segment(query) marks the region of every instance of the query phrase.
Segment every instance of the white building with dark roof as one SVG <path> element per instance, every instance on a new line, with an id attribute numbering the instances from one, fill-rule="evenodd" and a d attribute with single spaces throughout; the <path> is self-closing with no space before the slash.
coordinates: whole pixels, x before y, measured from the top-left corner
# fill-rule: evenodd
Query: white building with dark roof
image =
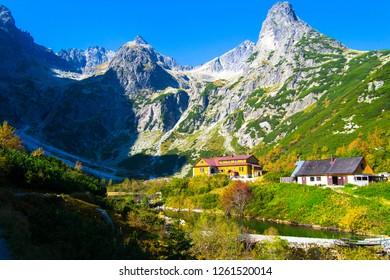
<path id="1" fill-rule="evenodd" d="M 352 184 L 362 186 L 369 184 L 376 177 L 374 172 L 364 158 L 365 157 L 341 158 L 336 158 L 332 157 L 331 159 L 321 160 L 315 160 L 301 161 L 294 164 L 298 167 L 294 171 L 291 177 L 295 177 L 297 183 L 306 185 L 325 186 L 343 186 L 347 184 Z"/>

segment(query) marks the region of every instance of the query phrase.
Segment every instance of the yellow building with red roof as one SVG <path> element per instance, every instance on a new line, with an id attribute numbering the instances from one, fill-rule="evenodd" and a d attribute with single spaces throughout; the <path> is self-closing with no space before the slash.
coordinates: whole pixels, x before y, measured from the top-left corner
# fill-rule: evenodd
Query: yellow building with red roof
<path id="1" fill-rule="evenodd" d="M 258 159 L 253 155 L 240 155 L 236 156 L 228 156 L 212 158 L 203 158 L 199 159 L 193 167 L 193 176 L 207 175 L 224 174 L 233 177 L 249 178 L 253 178 L 258 177 L 262 175 L 262 167 L 259 163 Z"/>

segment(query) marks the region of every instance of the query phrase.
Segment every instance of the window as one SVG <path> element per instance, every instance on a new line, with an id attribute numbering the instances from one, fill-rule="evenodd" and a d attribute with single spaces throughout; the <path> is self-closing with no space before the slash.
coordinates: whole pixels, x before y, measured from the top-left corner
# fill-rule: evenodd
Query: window
<path id="1" fill-rule="evenodd" d="M 318 181 L 321 181 L 321 177 L 316 177 L 317 182 Z"/>
<path id="2" fill-rule="evenodd" d="M 200 172 L 203 173 L 204 173 L 204 168 L 200 168 Z"/>
<path id="3" fill-rule="evenodd" d="M 361 163 L 360 166 L 363 171 L 365 167 L 364 163 Z"/>
<path id="4" fill-rule="evenodd" d="M 313 182 L 315 181 L 315 178 L 314 177 L 310 177 L 310 181 Z"/>
<path id="5" fill-rule="evenodd" d="M 244 171 L 244 167 L 239 167 L 239 171 L 242 172 Z"/>
<path id="6" fill-rule="evenodd" d="M 355 179 L 357 181 L 368 181 L 368 177 L 366 176 L 356 176 Z"/>

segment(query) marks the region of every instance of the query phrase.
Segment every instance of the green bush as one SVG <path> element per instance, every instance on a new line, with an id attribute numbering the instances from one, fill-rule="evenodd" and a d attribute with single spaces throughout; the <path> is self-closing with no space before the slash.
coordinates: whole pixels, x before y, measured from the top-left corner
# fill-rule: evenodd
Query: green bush
<path id="1" fill-rule="evenodd" d="M 280 178 L 283 177 L 288 177 L 292 174 L 291 173 L 283 172 L 271 171 L 267 173 L 263 177 L 265 181 L 269 182 L 273 182 L 275 183 L 280 182 Z"/>
<path id="2" fill-rule="evenodd" d="M 7 169 L 5 173 L 3 173 L 3 179 L 18 186 L 34 190 L 43 190 L 47 191 L 67 193 L 85 191 L 89 191 L 95 194 L 103 195 L 106 191 L 104 186 L 99 185 L 98 180 L 80 172 L 74 168 L 67 165 L 56 158 L 43 156 L 38 157 L 13 150 L 9 150 L 5 148 L 0 148 L 0 156 L 7 164 Z"/>
<path id="3" fill-rule="evenodd" d="M 211 194 L 207 193 L 202 196 L 200 200 L 200 205 L 199 205 L 201 209 L 214 209 L 218 207 L 219 205 L 219 195 L 215 194 Z"/>

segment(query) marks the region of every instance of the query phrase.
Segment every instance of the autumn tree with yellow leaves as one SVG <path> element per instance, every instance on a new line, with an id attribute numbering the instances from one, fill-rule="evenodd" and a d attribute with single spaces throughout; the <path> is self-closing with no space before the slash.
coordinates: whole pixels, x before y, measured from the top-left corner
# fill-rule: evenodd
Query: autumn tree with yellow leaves
<path id="1" fill-rule="evenodd" d="M 16 150 L 22 151 L 24 148 L 23 142 L 22 142 L 17 134 L 15 134 L 15 128 L 9 125 L 7 121 L 4 121 L 2 125 L 0 127 L 0 147 L 5 147 L 9 149 Z"/>

